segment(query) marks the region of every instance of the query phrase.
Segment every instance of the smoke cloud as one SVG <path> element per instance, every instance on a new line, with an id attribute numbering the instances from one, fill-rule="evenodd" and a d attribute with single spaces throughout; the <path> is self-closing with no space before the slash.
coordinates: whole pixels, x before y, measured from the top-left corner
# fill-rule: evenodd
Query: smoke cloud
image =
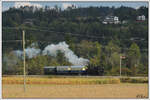
<path id="1" fill-rule="evenodd" d="M 34 47 L 31 48 L 29 47 L 25 49 L 25 53 L 28 59 L 29 57 L 29 59 L 35 57 L 40 54 L 41 50 L 40 49 L 32 48 Z M 15 53 L 17 57 L 22 58 L 23 58 L 23 51 L 19 50 L 17 50 L 13 52 Z"/>
<path id="2" fill-rule="evenodd" d="M 32 47 L 29 47 L 25 49 L 25 51 L 27 58 L 31 59 L 32 58 L 37 56 L 41 54 L 42 55 L 46 55 L 57 56 L 57 54 L 58 50 L 62 52 L 62 54 L 63 52 L 68 61 L 74 65 L 88 65 L 86 64 L 90 61 L 87 59 L 86 59 L 79 57 L 76 55 L 75 55 L 73 51 L 69 49 L 69 45 L 64 42 L 61 42 L 57 44 L 51 44 L 45 47 L 43 51 L 39 49 L 35 48 L 34 49 L 34 44 L 31 44 Z M 17 51 L 14 51 L 15 55 L 20 58 L 23 58 L 23 51 L 19 50 L 15 50 Z"/>
<path id="3" fill-rule="evenodd" d="M 63 54 L 64 52 L 65 57 L 69 60 L 68 61 L 74 65 L 86 65 L 89 60 L 88 59 L 80 58 L 79 57 L 75 55 L 73 51 L 69 49 L 69 45 L 68 45 L 64 42 L 60 42 L 60 43 L 55 45 L 53 44 L 49 45 L 46 47 L 45 48 L 42 53 L 43 55 L 47 55 L 56 56 L 57 55 L 57 51 L 60 50 Z"/>

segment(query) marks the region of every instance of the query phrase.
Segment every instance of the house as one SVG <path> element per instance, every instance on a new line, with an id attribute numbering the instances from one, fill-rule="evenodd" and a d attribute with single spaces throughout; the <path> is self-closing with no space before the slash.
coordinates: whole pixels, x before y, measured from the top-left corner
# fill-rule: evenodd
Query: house
<path id="1" fill-rule="evenodd" d="M 87 17 L 77 17 L 76 20 L 81 21 L 85 21 L 89 18 Z"/>
<path id="2" fill-rule="evenodd" d="M 122 23 L 123 24 L 125 24 L 129 22 L 127 20 L 123 20 Z"/>
<path id="3" fill-rule="evenodd" d="M 144 15 L 140 15 L 142 16 L 137 16 L 137 21 L 145 21 L 146 19 Z"/>
<path id="4" fill-rule="evenodd" d="M 105 24 L 119 24 L 120 22 L 118 17 L 116 16 L 109 16 L 105 17 L 105 18 L 102 23 Z"/>
<path id="5" fill-rule="evenodd" d="M 34 19 L 25 19 L 23 23 L 23 24 L 28 25 L 33 25 L 33 23 Z"/>

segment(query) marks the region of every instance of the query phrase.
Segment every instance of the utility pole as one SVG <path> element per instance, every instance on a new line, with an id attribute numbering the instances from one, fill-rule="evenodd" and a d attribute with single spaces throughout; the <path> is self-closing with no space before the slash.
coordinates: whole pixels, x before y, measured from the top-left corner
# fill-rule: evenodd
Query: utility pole
<path id="1" fill-rule="evenodd" d="M 24 93 L 26 90 L 26 72 L 25 69 L 26 71 L 25 66 L 25 58 L 26 60 L 25 53 L 25 31 L 23 29 L 23 53 L 24 61 L 23 59 L 24 71 Z"/>
<path id="2" fill-rule="evenodd" d="M 121 62 L 122 58 L 120 54 L 120 78 L 121 76 Z"/>
<path id="3" fill-rule="evenodd" d="M 120 76 L 121 78 L 121 73 L 122 63 L 122 59 L 123 59 L 127 58 L 125 56 L 121 56 L 121 53 L 120 56 Z"/>

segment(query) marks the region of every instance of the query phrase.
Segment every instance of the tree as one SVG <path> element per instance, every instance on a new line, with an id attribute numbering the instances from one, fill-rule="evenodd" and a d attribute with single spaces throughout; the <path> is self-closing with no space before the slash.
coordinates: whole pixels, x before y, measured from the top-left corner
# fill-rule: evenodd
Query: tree
<path id="1" fill-rule="evenodd" d="M 93 66 L 97 66 L 95 67 L 100 66 L 100 60 L 98 56 L 94 56 L 94 57 L 90 59 L 90 65 Z"/>
<path id="2" fill-rule="evenodd" d="M 101 45 L 97 42 L 95 42 L 94 45 L 95 48 L 93 48 L 95 53 L 94 54 L 92 58 L 90 60 L 90 65 L 95 66 L 100 66 L 100 62 L 101 50 Z"/>
<path id="3" fill-rule="evenodd" d="M 31 75 L 42 75 L 44 73 L 43 70 L 44 66 L 47 66 L 48 65 L 48 61 L 46 57 L 44 56 L 38 55 L 40 56 L 35 57 L 31 59 L 28 59 L 26 63 L 27 68 L 26 66 L 27 72 L 30 76 Z"/>
<path id="4" fill-rule="evenodd" d="M 111 56 L 109 60 L 110 60 L 111 67 L 112 67 L 111 71 L 113 71 L 112 74 L 119 74 L 119 71 L 117 71 L 120 67 L 119 68 L 120 64 L 120 54 L 118 52 L 114 52 Z"/>
<path id="5" fill-rule="evenodd" d="M 101 74 L 101 70 L 103 66 L 102 67 L 100 62 L 101 62 L 100 56 L 101 58 L 101 45 L 97 42 L 92 43 L 94 44 L 94 49 L 93 47 L 94 51 L 94 55 L 93 56 L 95 57 L 91 57 L 90 62 L 90 66 L 91 68 L 89 69 L 94 70 L 95 73 L 94 74 L 98 73 L 100 75 Z"/>
<path id="6" fill-rule="evenodd" d="M 21 60 L 17 57 L 15 55 L 13 52 L 9 52 L 11 53 L 4 54 L 3 59 L 3 64 L 2 62 L 3 67 L 2 68 L 3 74 L 7 74 L 5 75 L 9 74 L 14 75 L 22 73 L 22 70 L 21 69 L 23 68 L 23 64 L 20 63 Z"/>
<path id="7" fill-rule="evenodd" d="M 119 66 L 120 52 L 120 47 L 117 45 L 112 41 L 111 40 L 108 44 L 107 46 L 106 44 L 105 51 L 106 56 L 107 62 L 106 60 L 107 66 L 107 68 L 106 68 L 108 71 L 109 72 L 113 71 L 111 72 L 116 73 L 117 70 Z"/>
<path id="8" fill-rule="evenodd" d="M 117 47 L 117 45 L 112 42 L 114 41 L 110 41 L 106 47 L 105 46 L 106 49 L 105 50 L 108 57 L 109 57 L 115 52 L 116 52 L 120 53 L 120 49 L 118 45 Z"/>
<path id="9" fill-rule="evenodd" d="M 95 54 L 100 60 L 101 52 L 101 46 L 97 41 L 94 43 L 96 51 L 95 49 L 96 52 Z"/>
<path id="10" fill-rule="evenodd" d="M 69 48 L 73 51 L 75 51 L 75 43 L 74 42 L 76 38 L 71 37 L 71 35 L 70 34 L 66 34 L 65 37 L 65 41 L 69 46 Z"/>
<path id="11" fill-rule="evenodd" d="M 100 66 L 104 67 L 104 69 L 108 70 L 107 67 L 107 62 L 106 55 L 103 51 L 101 55 L 101 56 L 100 60 L 101 58 L 100 65 Z"/>
<path id="12" fill-rule="evenodd" d="M 136 75 L 138 67 L 139 67 L 141 54 L 140 51 L 139 47 L 136 43 L 132 43 L 132 44 L 129 49 L 128 54 L 128 59 L 129 67 L 132 71 L 132 75 Z"/>
<path id="13" fill-rule="evenodd" d="M 95 55 L 93 55 L 94 51 L 94 47 L 93 42 L 85 40 L 83 40 L 78 44 L 77 45 L 76 52 L 77 50 L 76 54 L 82 56 L 84 58 L 85 58 L 89 59 Z"/>
<path id="14" fill-rule="evenodd" d="M 62 66 L 67 65 L 68 66 L 69 65 L 73 65 L 67 61 L 68 59 L 67 60 L 65 56 L 63 52 L 62 54 L 62 52 L 58 50 L 57 53 L 56 59 L 58 64 Z"/>
<path id="15" fill-rule="evenodd" d="M 138 14 L 141 15 L 145 15 L 147 19 L 148 17 L 148 8 L 143 6 L 141 6 L 138 10 Z"/>

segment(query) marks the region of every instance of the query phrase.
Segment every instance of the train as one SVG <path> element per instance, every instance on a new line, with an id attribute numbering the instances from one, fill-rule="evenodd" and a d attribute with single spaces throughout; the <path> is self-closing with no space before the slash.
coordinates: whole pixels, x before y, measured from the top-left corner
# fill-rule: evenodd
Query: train
<path id="1" fill-rule="evenodd" d="M 80 66 L 45 66 L 44 69 L 44 74 L 47 75 L 91 75 L 89 74 L 94 75 L 101 75 L 101 77 L 104 73 L 104 68 L 102 67 L 89 67 L 88 69 L 88 66 L 84 66 L 78 65 Z"/>
<path id="2" fill-rule="evenodd" d="M 64 75 L 68 74 L 70 75 L 70 74 L 74 75 L 72 74 L 77 74 L 82 75 L 87 73 L 87 67 L 85 66 L 45 66 L 44 69 L 44 74 L 48 75 L 52 75 L 56 74 L 54 75 L 59 74 L 59 75 L 66 74 Z"/>

